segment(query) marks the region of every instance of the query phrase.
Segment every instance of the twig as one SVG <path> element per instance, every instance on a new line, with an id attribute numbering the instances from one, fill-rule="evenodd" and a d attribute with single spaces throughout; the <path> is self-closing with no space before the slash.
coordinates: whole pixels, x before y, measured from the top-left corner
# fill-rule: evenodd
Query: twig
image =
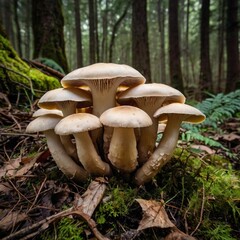
<path id="1" fill-rule="evenodd" d="M 194 236 L 192 235 L 196 232 L 200 225 L 202 221 L 204 209 L 205 201 L 205 188 L 203 184 L 203 192 L 202 201 L 200 214 L 200 218 L 198 223 L 196 227 L 192 233 L 191 232 L 190 236 Z"/>

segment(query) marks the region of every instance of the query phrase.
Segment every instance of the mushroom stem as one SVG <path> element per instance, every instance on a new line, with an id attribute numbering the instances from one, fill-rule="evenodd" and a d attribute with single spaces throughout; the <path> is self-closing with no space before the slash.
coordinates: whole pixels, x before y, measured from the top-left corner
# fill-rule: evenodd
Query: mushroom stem
<path id="1" fill-rule="evenodd" d="M 53 129 L 51 130 L 44 131 L 45 136 L 46 136 L 48 147 L 50 151 L 52 156 L 56 163 L 58 167 L 68 178 L 73 179 L 73 180 L 78 182 L 82 182 L 86 181 L 89 176 L 87 172 L 81 167 L 74 162 L 69 156 L 64 149 L 59 136 L 55 133 Z"/>
<path id="2" fill-rule="evenodd" d="M 80 161 L 84 167 L 90 174 L 102 176 L 107 176 L 111 174 L 111 169 L 108 163 L 102 161 L 102 160 L 98 154 L 90 137 L 88 132 L 82 132 L 80 133 L 75 133 L 73 134 L 75 138 L 76 142 L 78 157 Z"/>
<path id="3" fill-rule="evenodd" d="M 70 115 L 76 113 L 77 106 L 77 102 L 71 101 L 66 101 L 62 102 L 57 102 L 57 104 L 62 111 L 63 112 L 63 116 L 65 117 Z"/>
<path id="4" fill-rule="evenodd" d="M 182 118 L 178 118 L 177 116 L 172 117 L 170 116 L 167 123 L 165 130 L 158 146 L 145 164 L 136 172 L 135 176 L 135 180 L 137 184 L 138 185 L 142 185 L 145 183 L 150 181 L 161 169 L 166 163 L 170 160 L 177 143 L 179 134 L 179 130 L 182 122 Z"/>
<path id="5" fill-rule="evenodd" d="M 157 137 L 158 121 L 156 118 L 151 117 L 153 123 L 151 126 L 142 128 L 140 130 L 140 138 L 138 142 L 138 152 L 139 156 L 138 160 L 139 164 L 143 164 L 148 160 L 149 156 L 153 153 L 155 146 Z"/>
<path id="6" fill-rule="evenodd" d="M 131 172 L 135 170 L 138 163 L 137 162 L 137 155 L 136 140 L 134 130 L 134 128 L 124 128 L 120 127 L 122 128 L 114 128 L 114 129 L 110 145 L 108 157 L 111 162 L 116 168 L 125 172 Z"/>
<path id="7" fill-rule="evenodd" d="M 76 147 L 73 143 L 71 137 L 71 135 L 60 135 L 60 138 L 63 145 L 68 155 L 72 157 L 75 160 L 79 162 L 77 152 Z"/>

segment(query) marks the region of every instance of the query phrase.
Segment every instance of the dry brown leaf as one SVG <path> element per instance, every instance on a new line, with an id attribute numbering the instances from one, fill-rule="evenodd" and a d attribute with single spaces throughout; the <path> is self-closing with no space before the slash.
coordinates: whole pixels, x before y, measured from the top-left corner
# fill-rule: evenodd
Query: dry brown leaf
<path id="1" fill-rule="evenodd" d="M 175 225 L 170 221 L 163 205 L 163 203 L 152 200 L 136 199 L 136 200 L 140 205 L 143 211 L 143 216 L 141 221 L 137 230 L 141 230 L 152 227 L 168 228 L 175 227 Z"/>
<path id="2" fill-rule="evenodd" d="M 196 149 L 204 151 L 209 154 L 214 154 L 216 151 L 207 146 L 203 145 L 197 145 L 193 144 L 190 146 L 194 149 Z"/>
<path id="3" fill-rule="evenodd" d="M 229 134 L 224 134 L 222 137 L 224 140 L 229 141 L 239 140 L 240 138 L 240 136 L 233 132 Z"/>
<path id="4" fill-rule="evenodd" d="M 193 237 L 185 234 L 181 232 L 173 232 L 171 233 L 164 238 L 164 240 L 195 240 L 197 239 Z"/>
<path id="5" fill-rule="evenodd" d="M 8 231 L 9 230 L 16 225 L 16 224 L 21 222 L 27 219 L 27 214 L 23 213 L 15 212 L 11 212 L 8 210 L 9 213 L 4 217 L 0 220 L 0 230 L 4 231 Z"/>
<path id="6" fill-rule="evenodd" d="M 3 182 L 5 183 L 0 183 L 0 192 L 7 194 L 14 188 L 7 182 Z"/>
<path id="7" fill-rule="evenodd" d="M 22 176 L 27 173 L 42 156 L 45 152 L 46 151 L 38 153 L 36 156 L 35 156 L 31 158 L 27 157 L 19 158 L 11 160 L 0 169 L 0 178 L 4 177 L 8 177 L 10 178 L 15 177 Z"/>
<path id="8" fill-rule="evenodd" d="M 101 177 L 98 178 L 90 183 L 87 190 L 86 191 L 82 196 L 81 202 L 80 205 L 81 208 L 83 213 L 86 214 L 91 217 L 95 209 L 98 205 L 103 197 L 103 193 L 105 192 L 106 188 L 106 181 Z"/>

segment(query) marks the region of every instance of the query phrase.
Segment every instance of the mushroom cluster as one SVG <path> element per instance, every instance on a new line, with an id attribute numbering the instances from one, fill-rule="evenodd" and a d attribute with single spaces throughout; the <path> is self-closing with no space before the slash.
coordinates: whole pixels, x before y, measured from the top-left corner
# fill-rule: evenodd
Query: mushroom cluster
<path id="1" fill-rule="evenodd" d="M 61 80 L 62 88 L 48 91 L 40 98 L 38 103 L 39 109 L 34 114 L 35 119 L 27 126 L 26 132 L 43 132 L 46 136 L 48 147 L 59 169 L 68 177 L 78 182 L 86 181 L 89 176 L 110 176 L 118 172 L 130 175 L 137 185 L 142 185 L 151 180 L 171 158 L 172 154 L 177 143 L 181 122 L 200 123 L 206 118 L 198 109 L 186 104 L 184 95 L 176 89 L 161 83 L 145 83 L 146 79 L 135 69 L 127 65 L 108 63 L 97 63 L 72 71 Z M 162 137 L 157 147 L 156 142 L 159 127 L 164 129 Z"/>

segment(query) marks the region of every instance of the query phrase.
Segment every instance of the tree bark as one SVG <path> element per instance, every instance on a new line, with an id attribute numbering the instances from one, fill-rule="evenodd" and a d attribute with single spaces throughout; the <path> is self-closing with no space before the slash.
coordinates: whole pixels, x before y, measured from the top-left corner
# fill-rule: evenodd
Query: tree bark
<path id="1" fill-rule="evenodd" d="M 89 7 L 89 60 L 90 64 L 92 64 L 96 62 L 96 47 L 97 49 L 96 42 L 96 28 L 95 23 L 96 23 L 95 19 L 96 15 L 95 10 L 95 3 L 94 5 L 95 0 L 90 0 L 88 1 Z"/>
<path id="2" fill-rule="evenodd" d="M 21 34 L 21 30 L 19 22 L 18 13 L 17 8 L 18 10 L 18 0 L 14 0 L 14 19 L 16 27 L 17 44 L 18 48 L 17 47 L 18 51 L 18 52 L 20 56 L 21 58 L 22 56 L 22 43 Z"/>
<path id="3" fill-rule="evenodd" d="M 166 67 L 165 50 L 165 12 L 164 3 L 162 0 L 158 0 L 158 24 L 160 35 L 160 67 L 161 65 L 160 72 L 160 82 L 162 83 L 166 83 Z"/>
<path id="4" fill-rule="evenodd" d="M 76 36 L 77 54 L 77 66 L 78 68 L 83 67 L 83 60 L 82 43 L 81 26 L 81 19 L 79 6 L 80 2 L 80 0 L 74 0 L 75 12 L 75 28 Z"/>
<path id="5" fill-rule="evenodd" d="M 240 66 L 239 57 L 238 36 L 238 0 L 230 0 L 232 1 L 227 1 L 227 24 L 226 28 L 227 30 L 226 34 L 227 52 L 227 79 L 226 88 L 225 92 L 227 93 L 233 91 L 237 88 L 237 82 L 239 85 L 240 81 Z"/>
<path id="6" fill-rule="evenodd" d="M 204 97 L 203 91 L 212 92 L 213 88 L 212 83 L 212 77 L 210 59 L 209 53 L 210 49 L 209 44 L 209 24 L 210 14 L 209 10 L 210 4 L 210 0 L 202 0 L 202 4 L 200 22 L 200 42 L 201 40 L 200 47 L 200 75 L 199 88 L 201 91 L 200 96 Z"/>
<path id="7" fill-rule="evenodd" d="M 52 59 L 56 62 L 63 68 L 65 72 L 68 72 L 68 66 L 65 51 L 65 45 L 63 32 L 64 22 L 61 6 L 61 0 L 44 0 L 38 1 L 32 0 L 32 21 L 34 40 L 34 51 L 33 58 L 43 57 L 47 58 Z"/>
<path id="8" fill-rule="evenodd" d="M 134 0 L 133 0 L 132 5 L 132 64 L 134 68 L 135 68 L 142 73 L 147 80 L 147 82 L 151 82 L 150 58 L 149 55 L 148 32 L 147 19 L 147 12 L 146 10 L 147 4 L 146 0 L 140 0 L 142 1 Z"/>
<path id="9" fill-rule="evenodd" d="M 184 91 L 183 81 L 182 74 L 180 58 L 179 34 L 178 13 L 178 4 L 175 2 L 177 1 L 169 0 L 169 58 L 170 74 L 171 86 L 177 89 L 183 93 Z"/>

